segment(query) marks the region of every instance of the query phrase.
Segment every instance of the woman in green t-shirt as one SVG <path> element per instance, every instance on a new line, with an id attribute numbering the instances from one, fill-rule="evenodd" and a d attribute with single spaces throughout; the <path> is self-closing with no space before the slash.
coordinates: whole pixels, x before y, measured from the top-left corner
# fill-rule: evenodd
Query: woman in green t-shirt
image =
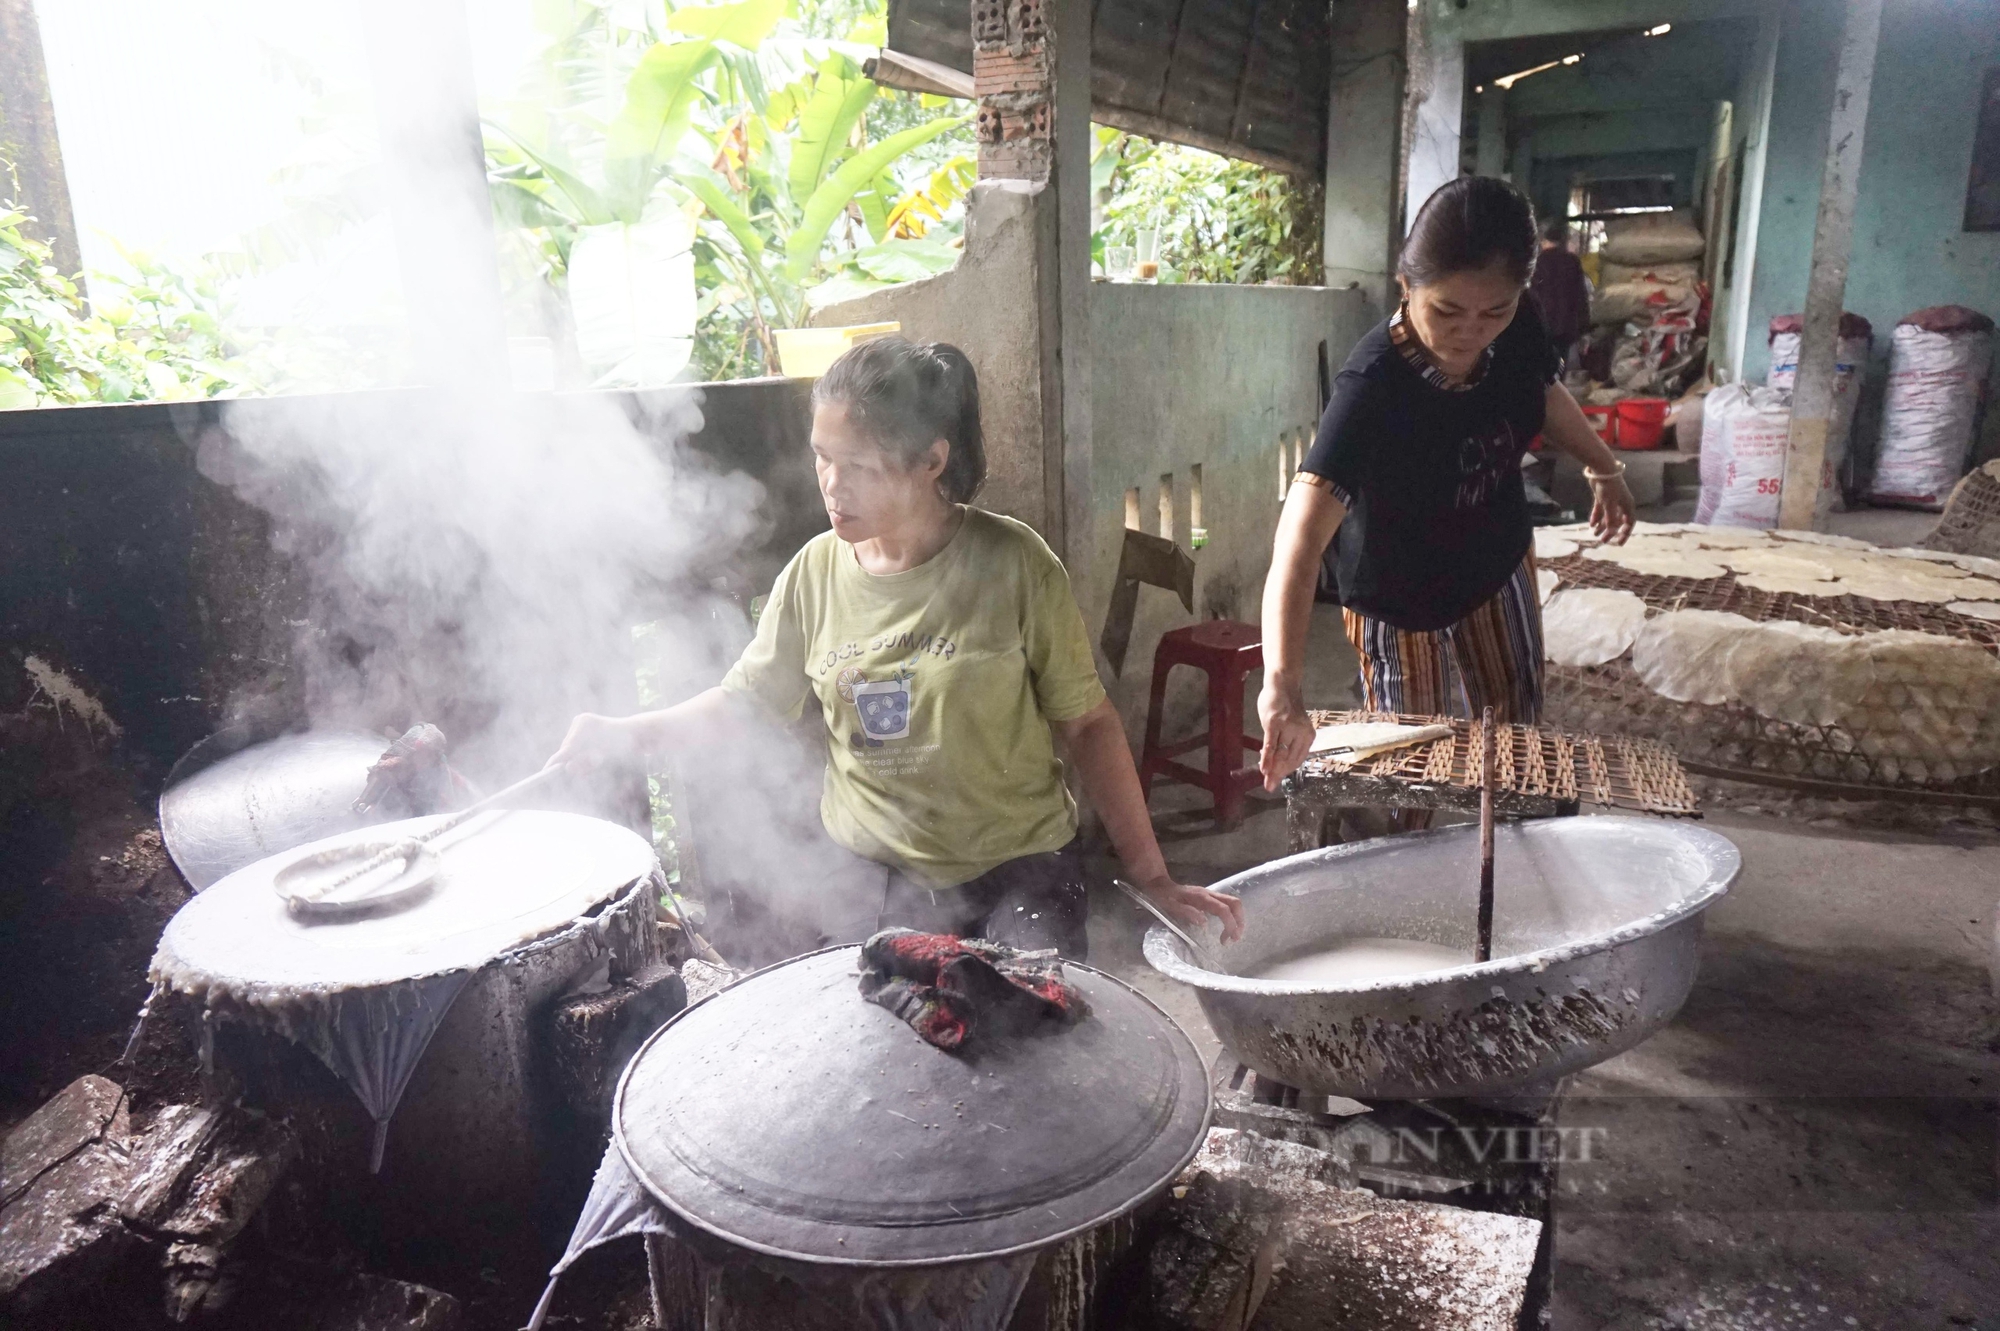
<path id="1" fill-rule="evenodd" d="M 806 871 L 819 878 L 821 930 L 834 942 L 856 941 L 879 927 L 903 925 L 1084 957 L 1086 905 L 1077 817 L 1054 747 L 1057 735 L 1130 874 L 1163 910 L 1192 925 L 1213 914 L 1231 940 L 1242 930 L 1237 899 L 1175 882 L 1166 871 L 1120 719 L 1099 682 L 1081 615 L 1060 561 L 1027 525 L 969 505 L 986 476 L 975 373 L 957 347 L 886 338 L 856 346 L 816 383 L 811 448 L 832 530 L 807 543 L 776 580 L 751 644 L 720 685 L 670 709 L 621 718 L 579 715 L 553 762 L 572 762 L 721 741 L 756 712 L 795 720 L 812 693 L 823 714 L 829 759 L 820 808 L 835 853 Z"/>

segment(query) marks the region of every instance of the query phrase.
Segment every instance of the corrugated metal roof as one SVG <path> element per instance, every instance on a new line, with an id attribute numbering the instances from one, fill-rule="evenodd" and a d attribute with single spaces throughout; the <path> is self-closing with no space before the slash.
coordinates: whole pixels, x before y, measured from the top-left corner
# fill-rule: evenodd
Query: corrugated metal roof
<path id="1" fill-rule="evenodd" d="M 1101 123 L 1250 160 L 1317 179 L 1324 171 L 1330 52 L 1326 0 L 1097 0 L 1093 7 L 1092 116 Z M 972 63 L 970 0 L 889 0 L 889 49 L 971 72 Z"/>

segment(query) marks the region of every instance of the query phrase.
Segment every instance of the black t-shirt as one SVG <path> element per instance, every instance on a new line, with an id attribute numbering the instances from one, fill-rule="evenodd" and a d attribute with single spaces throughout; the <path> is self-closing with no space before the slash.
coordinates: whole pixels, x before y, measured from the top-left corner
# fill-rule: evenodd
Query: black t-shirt
<path id="1" fill-rule="evenodd" d="M 1328 480 L 1349 510 L 1334 539 L 1335 567 L 1342 605 L 1402 629 L 1427 632 L 1452 625 L 1501 589 L 1525 557 L 1533 536 L 1520 471 L 1521 457 L 1544 424 L 1545 392 L 1561 370 L 1532 302 L 1524 297 L 1515 318 L 1491 345 L 1471 386 L 1459 388 L 1424 361 L 1396 316 L 1361 339 L 1338 376 L 1304 469 Z"/>

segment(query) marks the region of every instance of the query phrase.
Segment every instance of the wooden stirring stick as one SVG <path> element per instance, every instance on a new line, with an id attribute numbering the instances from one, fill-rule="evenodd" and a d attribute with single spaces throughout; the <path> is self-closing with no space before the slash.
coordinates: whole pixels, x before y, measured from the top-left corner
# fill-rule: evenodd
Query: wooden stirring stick
<path id="1" fill-rule="evenodd" d="M 1478 905 L 1476 961 L 1482 963 L 1491 959 L 1494 906 L 1494 836 L 1495 742 L 1493 708 L 1488 706 L 1484 709 L 1481 724 L 1482 760 L 1480 810 L 1480 879 Z"/>

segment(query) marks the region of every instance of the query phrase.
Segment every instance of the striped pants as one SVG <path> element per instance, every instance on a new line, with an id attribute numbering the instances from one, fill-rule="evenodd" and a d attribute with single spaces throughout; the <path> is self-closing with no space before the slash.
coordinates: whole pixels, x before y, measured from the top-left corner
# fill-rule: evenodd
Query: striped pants
<path id="1" fill-rule="evenodd" d="M 1421 715 L 1452 715 L 1477 719 L 1485 706 L 1493 706 L 1496 722 L 1531 723 L 1539 721 L 1543 700 L 1543 637 L 1534 557 L 1531 550 L 1504 588 L 1454 624 L 1436 631 L 1408 631 L 1345 609 L 1346 634 L 1358 654 L 1364 706 L 1373 711 Z"/>

